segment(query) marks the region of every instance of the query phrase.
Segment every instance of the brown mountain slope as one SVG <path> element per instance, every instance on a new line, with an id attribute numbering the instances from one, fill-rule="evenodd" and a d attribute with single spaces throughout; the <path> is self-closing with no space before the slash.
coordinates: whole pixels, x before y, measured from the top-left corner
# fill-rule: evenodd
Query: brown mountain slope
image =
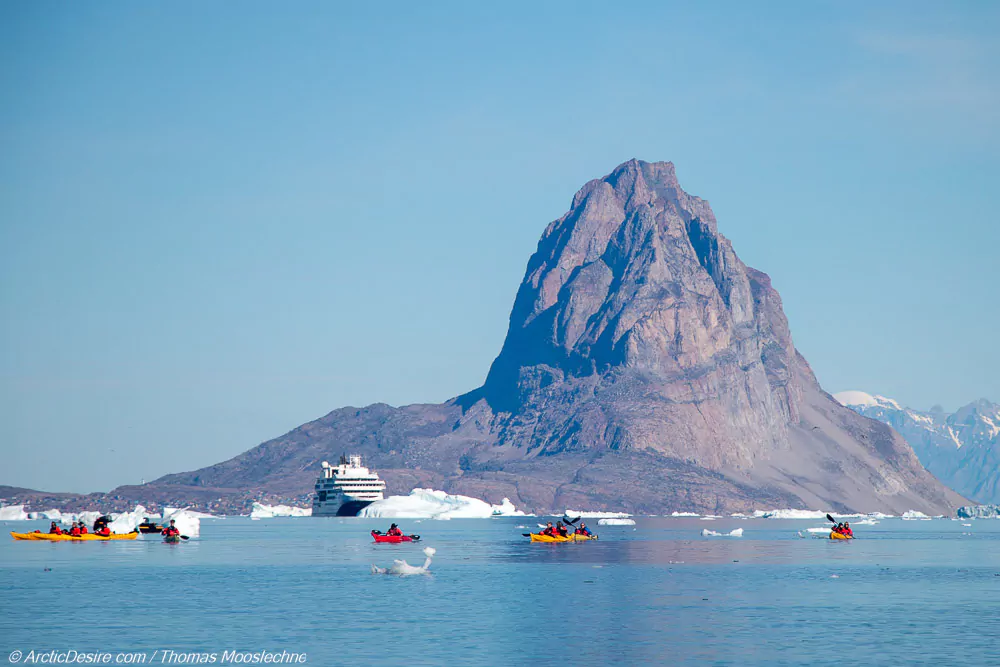
<path id="1" fill-rule="evenodd" d="M 795 350 L 780 300 L 767 275 L 744 265 L 721 233 L 708 203 L 681 190 L 672 164 L 631 161 L 579 190 L 568 213 L 547 227 L 516 296 L 507 337 L 483 387 L 444 404 L 340 409 L 226 462 L 194 472 L 168 476 L 142 488 L 149 493 L 198 496 L 240 494 L 251 488 L 288 496 L 309 493 L 320 462 L 346 451 L 360 453 L 399 493 L 421 484 L 498 501 L 503 495 L 532 510 L 561 510 L 568 506 L 658 513 L 674 510 L 726 511 L 768 507 L 806 507 L 842 510 L 943 513 L 963 502 L 922 468 L 908 445 L 889 428 L 842 407 L 820 388 L 806 361 Z"/>

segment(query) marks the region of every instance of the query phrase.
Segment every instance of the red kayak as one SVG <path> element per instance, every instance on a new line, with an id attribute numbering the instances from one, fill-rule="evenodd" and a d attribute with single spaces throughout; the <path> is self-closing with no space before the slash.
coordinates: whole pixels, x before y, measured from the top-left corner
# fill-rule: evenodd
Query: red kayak
<path id="1" fill-rule="evenodd" d="M 390 536 L 383 534 L 379 531 L 373 530 L 371 534 L 376 543 L 391 543 L 414 542 L 420 539 L 419 535 Z"/>

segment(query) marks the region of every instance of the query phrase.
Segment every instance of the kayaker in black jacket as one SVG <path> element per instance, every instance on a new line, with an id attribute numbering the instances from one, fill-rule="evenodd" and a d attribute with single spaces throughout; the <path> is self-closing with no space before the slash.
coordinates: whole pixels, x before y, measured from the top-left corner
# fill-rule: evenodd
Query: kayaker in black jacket
<path id="1" fill-rule="evenodd" d="M 561 520 L 557 522 L 556 529 L 558 536 L 563 537 L 568 537 L 568 531 L 566 527 Z"/>

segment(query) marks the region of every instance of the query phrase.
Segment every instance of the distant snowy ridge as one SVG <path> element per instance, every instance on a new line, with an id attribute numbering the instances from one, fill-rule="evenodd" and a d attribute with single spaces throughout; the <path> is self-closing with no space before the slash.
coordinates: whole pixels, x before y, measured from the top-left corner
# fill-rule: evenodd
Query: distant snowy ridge
<path id="1" fill-rule="evenodd" d="M 973 402 L 952 413 L 946 413 L 940 406 L 924 411 L 903 407 L 895 400 L 858 391 L 846 391 L 833 395 L 839 402 L 862 415 L 886 423 L 906 439 L 925 468 L 952 489 L 964 496 L 980 503 L 1000 503 L 1000 406 L 985 399 Z"/>

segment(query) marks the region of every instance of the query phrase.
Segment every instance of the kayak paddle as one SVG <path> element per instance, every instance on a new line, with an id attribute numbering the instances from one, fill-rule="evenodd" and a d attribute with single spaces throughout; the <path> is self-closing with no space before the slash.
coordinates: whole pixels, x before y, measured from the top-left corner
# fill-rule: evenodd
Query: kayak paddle
<path id="1" fill-rule="evenodd" d="M 573 525 L 583 517 L 579 516 L 574 519 L 569 519 L 569 517 L 565 515 L 563 517 L 564 522 L 568 524 L 569 525 Z"/>
<path id="2" fill-rule="evenodd" d="M 829 514 L 826 514 L 826 518 L 833 523 L 835 523 L 836 525 L 837 521 Z"/>

